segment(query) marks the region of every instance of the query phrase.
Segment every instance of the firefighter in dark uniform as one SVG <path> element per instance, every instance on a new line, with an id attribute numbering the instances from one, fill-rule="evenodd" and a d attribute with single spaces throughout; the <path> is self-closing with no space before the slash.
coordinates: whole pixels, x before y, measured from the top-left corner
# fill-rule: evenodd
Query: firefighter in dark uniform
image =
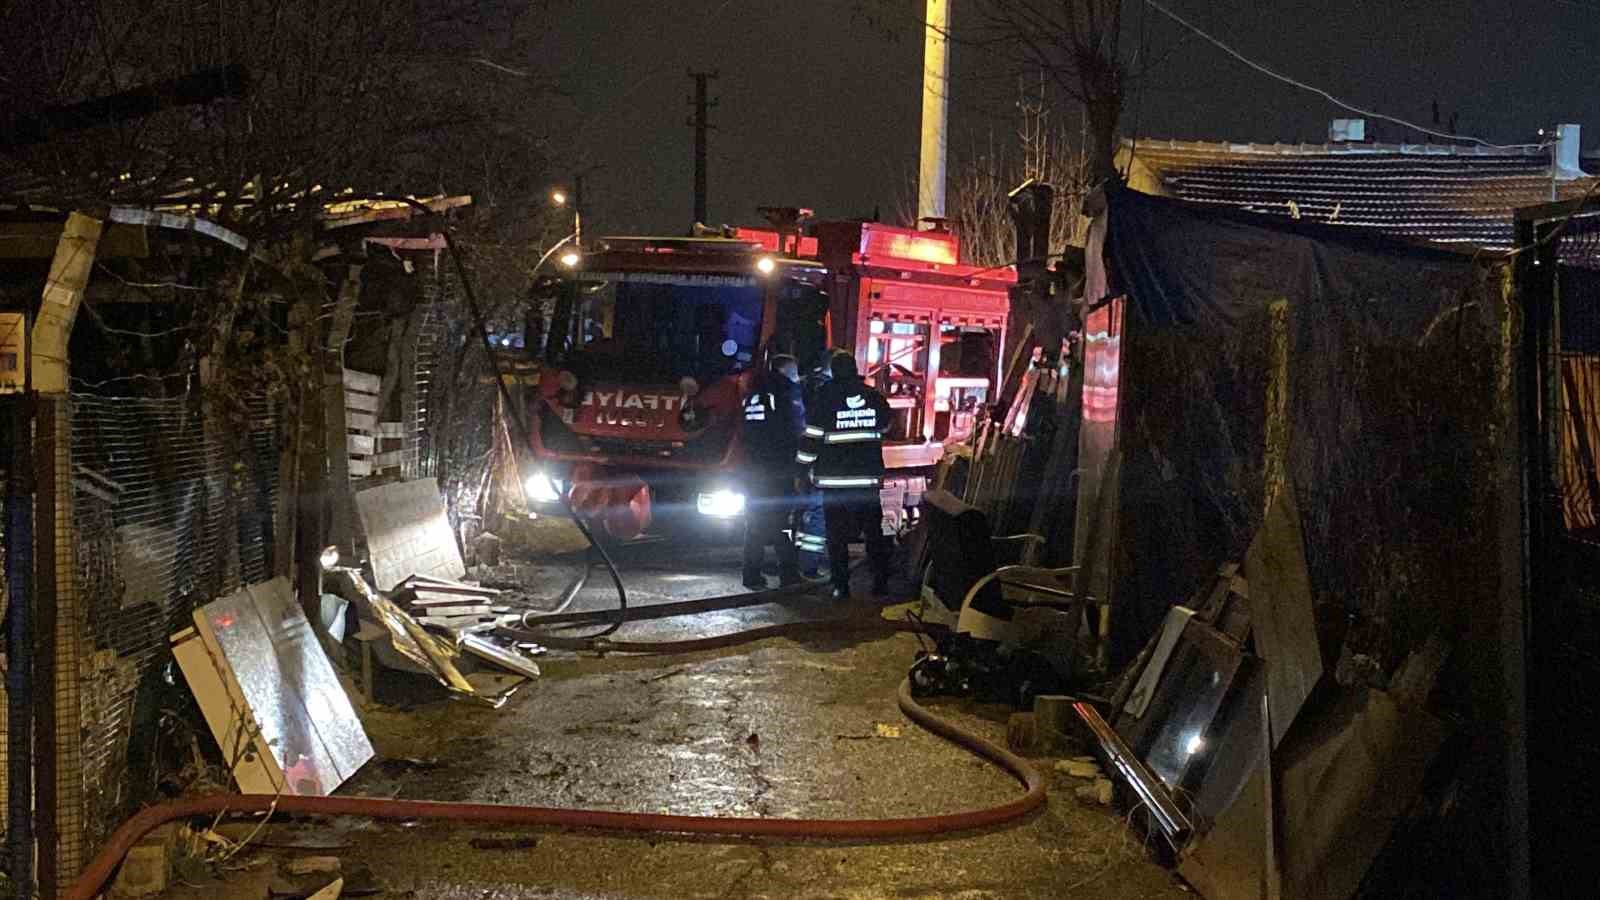
<path id="1" fill-rule="evenodd" d="M 827 552 L 823 511 L 820 492 L 802 477 L 796 483 L 795 543 L 799 554 L 802 573 L 807 580 L 820 579 L 827 557 Z M 831 380 L 831 354 L 824 354 L 818 365 L 801 381 L 805 410 L 813 409 L 821 391 Z"/>
<path id="2" fill-rule="evenodd" d="M 892 544 L 882 531 L 880 489 L 884 466 L 881 441 L 890 424 L 890 409 L 883 395 L 863 382 L 851 353 L 836 350 L 831 360 L 832 381 L 820 390 L 814 404 L 808 409 L 804 434 L 796 459 L 810 468 L 810 481 L 821 493 L 825 519 L 826 541 L 835 599 L 849 596 L 849 544 L 859 536 L 864 538 L 874 579 L 873 592 L 879 596 L 887 592 Z"/>
<path id="3" fill-rule="evenodd" d="M 768 588 L 761 568 L 767 544 L 774 546 L 778 557 L 780 583 L 786 586 L 801 582 L 796 548 L 787 531 L 794 506 L 793 485 L 796 474 L 796 455 L 806 422 L 799 381 L 798 363 L 793 356 L 775 355 L 768 372 L 745 401 L 742 436 L 746 454 L 746 527 L 743 561 L 743 584 L 754 591 Z"/>

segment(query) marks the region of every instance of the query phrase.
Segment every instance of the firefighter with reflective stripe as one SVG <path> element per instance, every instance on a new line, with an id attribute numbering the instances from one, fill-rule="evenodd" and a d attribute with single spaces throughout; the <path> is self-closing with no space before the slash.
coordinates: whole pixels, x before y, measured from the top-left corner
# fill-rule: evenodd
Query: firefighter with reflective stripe
<path id="1" fill-rule="evenodd" d="M 883 471 L 882 438 L 890 426 L 891 412 L 885 397 L 862 381 L 852 354 L 847 351 L 836 351 L 831 360 L 832 382 L 822 389 L 808 411 L 803 439 L 796 458 L 799 463 L 810 467 L 810 483 L 822 492 L 827 548 L 835 599 L 848 597 L 848 545 L 859 536 L 864 538 L 874 579 L 873 590 L 878 596 L 887 592 L 892 542 L 883 534 L 880 488 Z"/>
<path id="2" fill-rule="evenodd" d="M 823 510 L 820 492 L 803 477 L 796 479 L 797 500 L 795 536 L 803 576 L 808 580 L 815 580 L 822 576 L 822 569 L 826 565 L 827 553 Z M 802 394 L 807 411 L 814 407 L 820 392 L 831 380 L 831 354 L 825 354 L 810 374 L 802 378 Z"/>
<path id="3" fill-rule="evenodd" d="M 796 455 L 805 425 L 805 414 L 799 383 L 798 363 L 793 356 L 777 355 L 772 358 L 769 371 L 744 402 L 742 436 L 745 449 L 746 521 L 743 561 L 743 585 L 755 591 L 768 587 L 761 569 L 766 546 L 771 543 L 778 555 L 780 584 L 789 585 L 801 582 L 796 548 L 788 533 L 789 521 L 795 505 L 792 484 L 796 475 Z"/>

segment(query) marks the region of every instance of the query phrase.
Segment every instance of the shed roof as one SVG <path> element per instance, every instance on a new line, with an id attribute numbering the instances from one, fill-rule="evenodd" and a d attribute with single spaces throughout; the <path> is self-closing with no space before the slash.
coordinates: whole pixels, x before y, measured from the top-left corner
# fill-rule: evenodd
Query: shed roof
<path id="1" fill-rule="evenodd" d="M 1448 144 L 1387 144 L 1373 143 L 1273 144 L 1180 141 L 1142 138 L 1124 142 L 1124 150 L 1161 193 L 1189 201 L 1378 230 L 1398 237 L 1497 250 L 1510 249 L 1514 236 L 1514 209 L 1583 195 L 1595 180 L 1593 176 L 1554 177 L 1549 147 L 1497 148 Z M 1588 170 L 1600 169 L 1600 158 L 1585 156 Z"/>

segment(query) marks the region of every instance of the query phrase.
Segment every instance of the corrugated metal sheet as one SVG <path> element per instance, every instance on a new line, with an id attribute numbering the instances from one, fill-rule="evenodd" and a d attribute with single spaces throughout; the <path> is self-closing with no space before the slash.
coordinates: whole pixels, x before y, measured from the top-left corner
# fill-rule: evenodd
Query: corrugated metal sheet
<path id="1" fill-rule="evenodd" d="M 1383 231 L 1397 237 L 1495 250 L 1509 249 L 1513 243 L 1513 211 L 1519 207 L 1582 196 L 1595 179 L 1553 180 L 1549 148 L 1512 150 L 1450 145 L 1373 144 L 1242 144 L 1139 140 L 1133 154 L 1160 182 L 1165 194 L 1189 201 Z"/>

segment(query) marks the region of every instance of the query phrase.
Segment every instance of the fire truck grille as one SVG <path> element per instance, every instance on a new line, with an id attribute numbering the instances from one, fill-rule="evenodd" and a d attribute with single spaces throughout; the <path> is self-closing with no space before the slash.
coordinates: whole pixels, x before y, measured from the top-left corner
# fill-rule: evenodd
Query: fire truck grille
<path id="1" fill-rule="evenodd" d="M 593 450 L 610 455 L 621 456 L 669 457 L 673 455 L 674 449 L 672 442 L 666 441 L 649 441 L 600 438 L 590 438 L 589 441 Z"/>

